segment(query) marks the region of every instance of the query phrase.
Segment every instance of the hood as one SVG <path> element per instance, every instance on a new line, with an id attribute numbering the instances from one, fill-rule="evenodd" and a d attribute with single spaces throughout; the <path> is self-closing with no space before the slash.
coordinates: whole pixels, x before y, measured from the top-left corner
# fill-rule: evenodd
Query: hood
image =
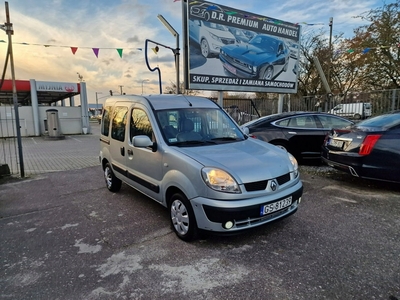
<path id="1" fill-rule="evenodd" d="M 254 139 L 247 139 L 245 141 L 219 145 L 181 148 L 177 149 L 179 151 L 197 161 L 204 166 L 211 167 L 216 167 L 226 171 L 233 176 L 240 183 L 254 182 L 278 177 L 285 174 L 293 170 L 292 166 L 285 151 L 265 142 Z"/>
<path id="2" fill-rule="evenodd" d="M 224 46 L 223 49 L 229 56 L 238 58 L 243 61 L 243 60 L 252 61 L 258 60 L 261 56 L 263 60 L 273 59 L 271 58 L 276 57 L 275 53 L 271 52 L 268 52 L 258 47 L 249 44 L 245 45 L 241 45 L 235 44 L 236 45 L 232 45 Z"/>
<path id="3" fill-rule="evenodd" d="M 210 32 L 215 35 L 221 38 L 226 38 L 230 39 L 235 40 L 235 38 L 232 33 L 231 33 L 228 31 L 226 31 L 218 29 L 207 27 L 205 27 L 208 32 Z"/>

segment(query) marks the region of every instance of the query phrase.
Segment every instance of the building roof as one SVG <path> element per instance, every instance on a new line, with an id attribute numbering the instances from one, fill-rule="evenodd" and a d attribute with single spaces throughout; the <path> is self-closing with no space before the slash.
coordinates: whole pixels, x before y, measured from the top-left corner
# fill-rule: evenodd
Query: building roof
<path id="1" fill-rule="evenodd" d="M 49 104 L 65 99 L 75 96 L 80 94 L 80 85 L 78 82 L 77 87 L 77 91 L 68 91 L 65 89 L 56 90 L 48 91 L 37 91 L 38 104 Z M 18 103 L 22 105 L 31 105 L 31 86 L 29 80 L 15 80 L 16 89 L 17 93 Z M 13 104 L 13 84 L 11 79 L 7 79 L 2 82 L 0 80 L 0 103 L 7 104 Z"/>

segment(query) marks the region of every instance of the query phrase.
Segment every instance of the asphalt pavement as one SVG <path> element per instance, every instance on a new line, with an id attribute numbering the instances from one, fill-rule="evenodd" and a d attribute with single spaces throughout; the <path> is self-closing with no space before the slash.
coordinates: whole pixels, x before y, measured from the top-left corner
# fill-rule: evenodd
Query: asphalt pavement
<path id="1" fill-rule="evenodd" d="M 68 137 L 60 141 L 46 141 L 35 138 L 31 150 L 32 160 L 26 159 L 32 171 L 25 179 L 4 180 L 0 187 L 0 299 L 212 299 L 400 299 L 400 188 L 396 185 L 384 184 L 362 180 L 332 170 L 326 167 L 301 167 L 301 176 L 304 186 L 303 200 L 297 213 L 286 219 L 234 236 L 211 236 L 189 243 L 179 240 L 170 227 L 167 209 L 123 184 L 120 193 L 111 193 L 106 189 L 101 168 L 98 161 L 99 141 L 98 131 L 93 127 L 92 134 Z"/>

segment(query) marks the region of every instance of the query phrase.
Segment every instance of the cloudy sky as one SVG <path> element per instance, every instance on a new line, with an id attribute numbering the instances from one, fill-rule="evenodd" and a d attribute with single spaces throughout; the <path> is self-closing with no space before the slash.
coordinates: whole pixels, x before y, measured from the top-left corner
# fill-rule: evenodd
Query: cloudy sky
<path id="1" fill-rule="evenodd" d="M 11 23 L 14 27 L 13 46 L 16 78 L 22 80 L 35 79 L 39 81 L 78 82 L 80 74 L 87 85 L 89 103 L 95 103 L 95 93 L 98 92 L 99 102 L 111 89 L 116 93 L 138 94 L 145 93 L 159 93 L 158 74 L 149 71 L 146 65 L 144 55 L 145 40 L 149 39 L 175 48 L 176 40 L 156 16 L 160 14 L 179 32 L 181 39 L 180 44 L 182 48 L 182 1 L 172 0 L 14 0 L 8 0 Z M 383 0 L 332 0 L 328 1 L 300 0 L 218 0 L 210 2 L 241 10 L 302 25 L 303 32 L 325 29 L 329 34 L 329 18 L 333 16 L 333 34 L 344 33 L 351 38 L 353 29 L 361 25 L 361 20 L 354 17 L 371 9 L 383 6 Z M 162 48 L 157 55 L 150 50 L 148 54 L 150 67 L 158 66 L 161 70 L 163 89 L 176 80 L 174 58 L 171 50 Z M 0 61 L 4 67 L 6 57 L 7 43 L 0 42 Z M 6 22 L 4 1 L 0 6 L 0 22 Z M 4 31 L 0 40 L 7 41 L 7 35 Z M 93 48 L 99 48 L 98 57 L 94 53 Z M 71 47 L 76 47 L 77 51 L 73 55 Z M 5 78 L 12 78 L 9 70 Z M 122 58 L 116 49 L 122 49 Z M 387 0 L 386 3 L 396 2 Z"/>

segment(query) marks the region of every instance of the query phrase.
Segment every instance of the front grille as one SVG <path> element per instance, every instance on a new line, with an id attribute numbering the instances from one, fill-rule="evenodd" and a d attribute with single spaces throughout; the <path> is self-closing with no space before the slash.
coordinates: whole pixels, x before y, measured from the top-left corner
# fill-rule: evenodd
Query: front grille
<path id="1" fill-rule="evenodd" d="M 247 183 L 244 183 L 244 186 L 247 192 L 258 191 L 264 190 L 266 189 L 268 184 L 268 180 L 264 180 L 260 181 Z M 290 173 L 288 173 L 286 174 L 276 178 L 276 180 L 280 186 L 290 181 Z"/>
<path id="2" fill-rule="evenodd" d="M 282 185 L 289 181 L 290 181 L 290 173 L 288 173 L 286 174 L 276 178 L 279 185 Z"/>
<path id="3" fill-rule="evenodd" d="M 225 45 L 233 44 L 235 43 L 235 39 L 223 38 L 221 38 L 222 43 Z"/>
<path id="4" fill-rule="evenodd" d="M 242 70 L 246 72 L 248 72 L 250 71 L 247 64 L 243 63 L 243 62 L 236 58 L 233 58 L 227 55 L 223 55 L 224 59 L 230 64 L 236 68 Z"/>
<path id="5" fill-rule="evenodd" d="M 267 186 L 268 182 L 268 180 L 264 180 L 262 181 L 247 183 L 244 184 L 246 191 L 251 192 L 249 191 L 254 191 L 265 190 Z"/>

